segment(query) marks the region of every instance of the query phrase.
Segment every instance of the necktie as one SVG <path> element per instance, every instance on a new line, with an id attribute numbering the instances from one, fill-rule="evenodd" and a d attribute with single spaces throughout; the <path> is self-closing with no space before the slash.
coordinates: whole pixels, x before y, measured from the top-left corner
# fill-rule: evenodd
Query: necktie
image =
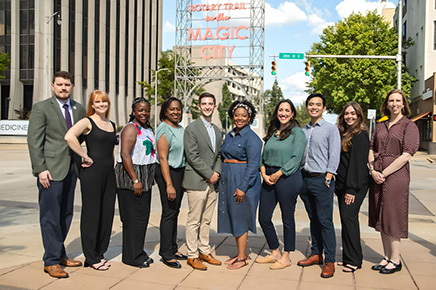
<path id="1" fill-rule="evenodd" d="M 64 104 L 63 106 L 65 113 L 65 119 L 67 127 L 69 130 L 72 126 L 72 122 L 70 113 L 68 109 L 69 105 L 68 104 Z"/>

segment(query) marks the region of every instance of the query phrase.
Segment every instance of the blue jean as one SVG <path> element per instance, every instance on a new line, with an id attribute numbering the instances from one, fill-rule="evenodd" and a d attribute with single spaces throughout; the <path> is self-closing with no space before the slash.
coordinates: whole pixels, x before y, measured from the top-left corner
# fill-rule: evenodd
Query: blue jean
<path id="1" fill-rule="evenodd" d="M 282 215 L 284 238 L 284 251 L 295 251 L 295 207 L 298 195 L 302 185 L 302 178 L 300 168 L 295 173 L 289 176 L 284 175 L 272 186 L 268 185 L 264 182 L 262 185 L 262 189 L 260 197 L 259 214 L 259 221 L 270 249 L 276 249 L 279 247 L 279 243 L 273 222 L 272 221 L 272 216 L 277 203 L 279 203 Z M 281 168 L 265 166 L 266 174 L 271 175 Z"/>
<path id="2" fill-rule="evenodd" d="M 300 196 L 303 201 L 310 220 L 311 246 L 311 255 L 320 255 L 325 254 L 325 262 L 335 262 L 336 246 L 336 239 L 332 215 L 333 213 L 333 200 L 335 183 L 333 179 L 329 187 L 324 183 L 325 175 L 321 175 L 315 177 L 303 176 L 303 185 L 300 194 Z"/>

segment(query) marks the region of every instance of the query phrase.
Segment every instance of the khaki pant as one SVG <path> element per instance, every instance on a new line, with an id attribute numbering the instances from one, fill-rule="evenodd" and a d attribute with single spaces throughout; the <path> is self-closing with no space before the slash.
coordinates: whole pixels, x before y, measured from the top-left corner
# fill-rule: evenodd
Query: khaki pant
<path id="1" fill-rule="evenodd" d="M 203 191 L 199 191 L 187 190 L 188 201 L 189 209 L 186 228 L 186 240 L 188 251 L 187 253 L 189 258 L 198 258 L 198 252 L 207 255 L 211 253 L 209 242 L 210 225 L 217 200 L 217 193 L 214 188 L 213 184 L 208 183 L 207 189 Z"/>

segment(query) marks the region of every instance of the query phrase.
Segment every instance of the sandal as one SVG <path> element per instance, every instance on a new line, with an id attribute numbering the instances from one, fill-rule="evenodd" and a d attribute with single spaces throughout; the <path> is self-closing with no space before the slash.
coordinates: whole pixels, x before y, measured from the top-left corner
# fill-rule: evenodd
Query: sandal
<path id="1" fill-rule="evenodd" d="M 389 262 L 389 261 L 385 256 L 379 264 L 377 264 L 372 266 L 371 269 L 371 270 L 378 271 L 379 271 L 386 266 Z M 380 265 L 381 262 L 383 262 L 384 261 L 388 262 L 384 265 Z"/>
<path id="2" fill-rule="evenodd" d="M 347 264 L 345 266 L 344 264 L 342 271 L 346 273 L 354 273 L 356 270 L 361 269 L 361 266 L 354 266 Z M 354 268 L 355 267 L 357 268 Z M 349 270 L 346 270 L 347 269 Z"/>
<path id="3" fill-rule="evenodd" d="M 101 263 L 92 264 L 91 267 L 93 269 L 99 271 L 105 271 L 109 270 L 109 267 L 103 262 L 99 262 Z"/>
<path id="4" fill-rule="evenodd" d="M 233 264 L 237 259 L 237 255 L 233 257 L 228 259 L 224 262 L 224 264 L 229 265 Z M 249 258 L 247 254 L 245 259 L 247 260 Z"/>
<path id="5" fill-rule="evenodd" d="M 111 267 L 111 265 L 109 261 L 104 259 L 102 259 L 101 262 L 108 267 Z"/>
<path id="6" fill-rule="evenodd" d="M 236 258 L 236 260 L 231 264 L 227 266 L 227 269 L 234 270 L 239 269 L 243 267 L 248 265 L 247 257 L 244 259 L 240 260 Z M 240 263 L 238 266 L 237 263 Z"/>
<path id="7" fill-rule="evenodd" d="M 260 258 L 261 259 L 256 259 L 255 262 L 261 264 L 273 263 L 277 262 L 277 259 L 269 255 L 268 256 Z"/>
<path id="8" fill-rule="evenodd" d="M 338 261 L 337 264 L 339 266 L 344 266 L 343 262 L 342 261 Z"/>

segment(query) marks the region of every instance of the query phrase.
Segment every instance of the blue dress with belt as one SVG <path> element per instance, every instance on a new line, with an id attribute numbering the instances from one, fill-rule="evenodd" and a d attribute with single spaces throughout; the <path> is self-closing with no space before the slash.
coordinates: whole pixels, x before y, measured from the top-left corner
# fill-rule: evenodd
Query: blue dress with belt
<path id="1" fill-rule="evenodd" d="M 221 155 L 224 160 L 231 159 L 241 161 L 245 161 L 245 163 L 229 163 L 223 162 L 222 169 L 222 174 L 219 187 L 218 222 L 218 233 L 230 233 L 236 237 L 240 236 L 249 231 L 256 233 L 256 213 L 261 190 L 261 180 L 259 171 L 259 167 L 262 145 L 261 139 L 251 130 L 250 126 L 246 126 L 241 131 L 237 133 L 233 130 L 227 134 L 222 145 Z M 234 194 L 237 188 L 246 193 L 243 202 L 237 204 Z"/>

